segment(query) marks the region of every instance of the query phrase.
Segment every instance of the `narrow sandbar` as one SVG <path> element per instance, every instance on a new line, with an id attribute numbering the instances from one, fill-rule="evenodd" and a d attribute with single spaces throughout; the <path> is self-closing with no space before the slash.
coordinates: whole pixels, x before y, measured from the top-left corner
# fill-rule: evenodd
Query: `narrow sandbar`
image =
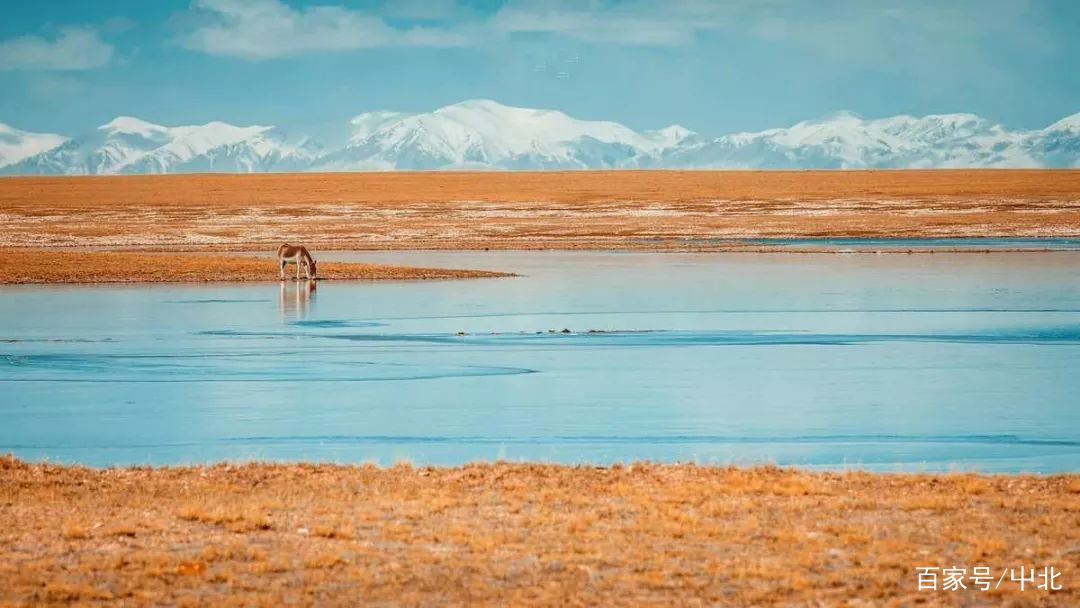
<path id="1" fill-rule="evenodd" d="M 280 281 L 276 259 L 269 257 L 183 254 L 159 254 L 101 251 L 64 251 L 14 248 L 0 250 L 0 284 L 85 283 L 126 283 L 225 282 Z M 507 273 L 478 270 L 428 268 L 343 262 L 318 263 L 318 280 L 409 280 L 483 278 L 513 276 Z M 288 266 L 286 276 L 291 280 L 295 279 L 295 266 Z"/>

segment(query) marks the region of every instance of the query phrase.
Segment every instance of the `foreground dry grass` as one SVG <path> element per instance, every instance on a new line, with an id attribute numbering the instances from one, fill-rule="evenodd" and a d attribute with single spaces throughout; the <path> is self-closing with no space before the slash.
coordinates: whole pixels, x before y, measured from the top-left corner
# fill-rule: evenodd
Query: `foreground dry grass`
<path id="1" fill-rule="evenodd" d="M 1080 476 L 879 475 L 864 473 L 811 473 L 765 467 L 749 469 L 640 464 L 607 468 L 505 463 L 445 468 L 256 464 L 156 469 L 140 468 L 99 470 L 27 463 L 6 456 L 0 459 L 0 605 L 121 601 L 130 604 L 243 605 L 391 603 L 395 604 L 704 605 L 873 605 L 952 604 L 1078 605 L 1080 593 Z M 1055 565 L 1064 591 L 1020 590 L 1007 580 L 997 591 L 917 592 L 916 566 L 1005 568 Z"/>
<path id="2" fill-rule="evenodd" d="M 245 256 L 131 253 L 127 252 L 66 252 L 62 251 L 0 248 L 0 284 L 56 283 L 159 282 L 215 282 L 276 281 L 279 276 L 276 259 Z M 443 269 L 338 262 L 318 263 L 318 279 L 381 280 L 396 280 L 474 278 L 509 276 L 505 273 L 473 270 Z M 286 276 L 295 279 L 295 266 L 288 266 Z"/>
<path id="3" fill-rule="evenodd" d="M 470 248 L 701 248 L 726 246 L 698 239 L 819 236 L 878 237 L 961 236 L 1080 236 L 1080 170 L 936 170 L 932 171 L 696 172 L 658 171 L 508 173 L 399 173 L 0 178 L 0 246 L 67 246 L 214 249 L 266 248 L 284 241 L 304 243 L 321 249 Z"/>

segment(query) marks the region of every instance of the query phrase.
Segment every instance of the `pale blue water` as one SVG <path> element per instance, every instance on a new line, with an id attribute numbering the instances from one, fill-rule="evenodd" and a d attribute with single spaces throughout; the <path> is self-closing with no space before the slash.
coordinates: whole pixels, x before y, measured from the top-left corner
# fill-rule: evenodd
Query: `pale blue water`
<path id="1" fill-rule="evenodd" d="M 1080 252 L 1034 253 L 875 255 L 869 254 L 407 253 L 323 255 L 331 258 L 513 270 L 523 277 L 474 281 L 375 283 L 322 282 L 311 295 L 295 284 L 184 286 L 16 287 L 0 289 L 0 452 L 96 465 L 259 459 L 448 463 L 495 458 L 587 462 L 643 459 L 913 470 L 971 468 L 988 471 L 1080 471 Z"/>
<path id="2" fill-rule="evenodd" d="M 750 245 L 765 245 L 798 249 L 825 249 L 850 248 L 858 250 L 897 250 L 918 249 L 922 250 L 935 248 L 950 250 L 992 250 L 996 249 L 1041 251 L 1080 250 L 1080 238 L 982 237 L 958 238 L 954 237 L 935 238 L 788 238 L 747 239 L 735 242 Z"/>

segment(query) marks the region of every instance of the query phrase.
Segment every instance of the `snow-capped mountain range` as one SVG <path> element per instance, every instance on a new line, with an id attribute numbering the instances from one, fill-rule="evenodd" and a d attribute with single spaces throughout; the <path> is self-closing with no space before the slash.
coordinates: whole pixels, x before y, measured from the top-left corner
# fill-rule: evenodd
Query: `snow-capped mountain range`
<path id="1" fill-rule="evenodd" d="M 18 161 L 1 168 L 0 172 L 11 174 L 102 174 L 220 172 L 256 172 L 278 170 L 304 170 L 323 154 L 321 148 L 306 139 L 291 141 L 271 127 L 257 126 L 240 127 L 221 122 L 213 122 L 198 126 L 164 127 L 134 118 L 121 116 L 87 134 L 69 138 L 56 136 L 57 142 L 36 154 L 25 154 Z M 38 140 L 47 136 L 32 134 Z"/>
<path id="2" fill-rule="evenodd" d="M 165 127 L 130 117 L 119 117 L 89 133 L 71 137 L 21 131 L 0 123 L 0 174 L 48 174 L 53 175 L 218 172 L 414 170 L 445 169 L 507 170 L 655 168 L 793 168 L 1080 167 L 1080 112 L 1038 130 L 1012 130 L 970 113 L 864 119 L 852 113 L 841 113 L 783 128 L 706 138 L 677 125 L 653 131 L 637 131 L 616 122 L 579 120 L 558 111 L 509 107 L 490 100 L 470 100 L 425 113 L 369 112 L 351 119 L 347 143 L 330 149 L 306 137 L 291 137 L 271 126 L 235 126 L 220 121 L 196 126 Z"/>

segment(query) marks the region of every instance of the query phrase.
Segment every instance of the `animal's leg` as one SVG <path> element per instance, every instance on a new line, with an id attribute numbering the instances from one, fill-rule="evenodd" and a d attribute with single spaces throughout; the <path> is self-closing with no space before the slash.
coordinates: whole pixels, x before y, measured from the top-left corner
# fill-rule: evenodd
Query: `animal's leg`
<path id="1" fill-rule="evenodd" d="M 300 280 L 301 264 L 300 260 L 297 260 L 296 265 L 296 280 L 298 281 Z"/>
<path id="2" fill-rule="evenodd" d="M 284 271 L 286 266 L 286 262 L 283 258 L 279 258 L 279 268 L 280 280 L 283 281 L 286 279 Z"/>

